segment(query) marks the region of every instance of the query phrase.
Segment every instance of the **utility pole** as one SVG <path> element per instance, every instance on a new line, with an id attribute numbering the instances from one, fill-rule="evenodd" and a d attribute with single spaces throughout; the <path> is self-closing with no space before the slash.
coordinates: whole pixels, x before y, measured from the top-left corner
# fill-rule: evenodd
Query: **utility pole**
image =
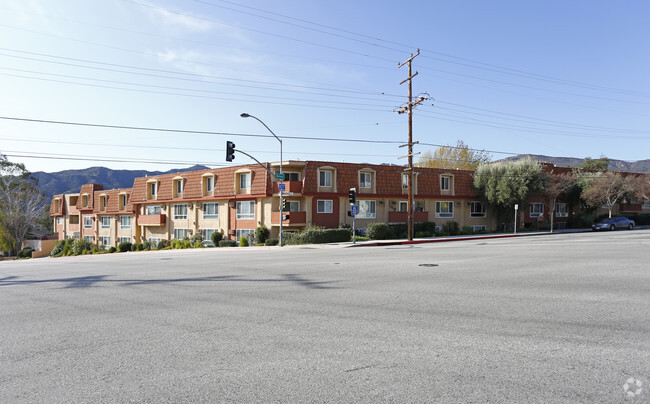
<path id="1" fill-rule="evenodd" d="M 413 188 L 414 180 L 413 157 L 413 145 L 417 143 L 413 143 L 412 132 L 412 121 L 413 107 L 427 99 L 427 97 L 419 96 L 417 100 L 413 102 L 412 87 L 412 79 L 419 74 L 417 71 L 412 75 L 412 60 L 421 53 L 418 48 L 416 54 L 412 54 L 406 61 L 398 65 L 398 68 L 408 64 L 408 77 L 400 83 L 400 85 L 408 81 L 408 103 L 395 112 L 400 114 L 408 112 L 408 144 L 399 147 L 408 146 L 408 154 L 402 157 L 408 157 L 408 217 L 407 232 L 408 230 L 408 240 L 412 242 L 414 231 L 414 195 Z"/>

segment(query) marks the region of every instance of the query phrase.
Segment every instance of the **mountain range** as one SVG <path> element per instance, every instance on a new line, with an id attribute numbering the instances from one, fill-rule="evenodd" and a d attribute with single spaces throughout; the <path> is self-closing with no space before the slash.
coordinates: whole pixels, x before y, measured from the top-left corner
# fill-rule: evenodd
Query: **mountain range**
<path id="1" fill-rule="evenodd" d="M 140 177 L 187 171 L 194 171 L 210 168 L 202 165 L 196 165 L 191 167 L 180 169 L 172 169 L 164 172 L 158 171 L 134 170 L 114 170 L 103 167 L 91 167 L 86 169 L 68 170 L 50 173 L 42 172 L 35 172 L 31 174 L 38 180 L 39 187 L 50 197 L 58 194 L 79 192 L 82 185 L 91 183 L 102 184 L 105 189 L 126 188 L 132 187 L 135 178 Z M 564 167 L 578 167 L 585 159 L 569 157 L 556 157 L 541 155 L 521 154 L 500 160 L 501 161 L 514 161 L 529 158 L 537 161 L 550 163 Z M 650 159 L 633 162 L 611 159 L 609 165 L 609 169 L 618 171 L 641 172 L 650 173 Z"/>

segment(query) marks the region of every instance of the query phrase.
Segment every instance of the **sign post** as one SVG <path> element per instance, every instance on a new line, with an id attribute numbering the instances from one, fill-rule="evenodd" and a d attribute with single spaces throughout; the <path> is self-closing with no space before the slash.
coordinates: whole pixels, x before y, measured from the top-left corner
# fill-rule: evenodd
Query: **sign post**
<path id="1" fill-rule="evenodd" d="M 355 222 L 355 218 L 358 213 L 358 209 L 359 209 L 358 205 L 351 205 L 351 214 L 353 218 L 353 222 L 352 226 L 353 230 L 353 244 L 357 243 L 356 242 L 356 233 Z"/>
<path id="2" fill-rule="evenodd" d="M 515 211 L 514 220 L 514 234 L 516 234 L 517 230 L 517 217 L 519 204 L 515 204 L 514 207 L 514 213 Z"/>

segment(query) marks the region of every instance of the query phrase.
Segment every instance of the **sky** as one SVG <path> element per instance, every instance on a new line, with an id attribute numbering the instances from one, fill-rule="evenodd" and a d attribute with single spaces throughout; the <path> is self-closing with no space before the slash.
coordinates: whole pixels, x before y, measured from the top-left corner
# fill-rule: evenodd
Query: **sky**
<path id="1" fill-rule="evenodd" d="M 421 153 L 461 140 L 471 148 L 488 151 L 495 160 L 515 154 L 538 154 L 561 157 L 605 157 L 630 161 L 650 159 L 650 2 L 643 0 L 616 2 L 596 0 L 502 1 L 459 1 L 417 0 L 407 3 L 379 0 L 340 1 L 256 0 L 0 0 L 0 152 L 13 162 L 24 163 L 28 170 L 49 172 L 98 166 L 120 169 L 167 170 L 201 164 L 213 167 L 254 163 L 250 158 L 238 152 L 232 164 L 225 161 L 226 140 L 261 161 L 280 161 L 280 143 L 270 131 L 282 140 L 283 160 L 306 160 L 406 164 L 404 144 L 408 142 L 408 115 L 397 113 L 408 101 L 408 65 L 397 66 L 419 51 L 412 61 L 414 97 L 425 97 L 413 113 L 414 152 Z M 239 117 L 245 112 L 259 119 Z"/>

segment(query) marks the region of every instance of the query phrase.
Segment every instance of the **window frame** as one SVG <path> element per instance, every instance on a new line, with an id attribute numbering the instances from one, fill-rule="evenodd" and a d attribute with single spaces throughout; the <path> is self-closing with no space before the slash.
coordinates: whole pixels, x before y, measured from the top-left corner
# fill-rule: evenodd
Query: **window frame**
<path id="1" fill-rule="evenodd" d="M 176 220 L 187 220 L 188 216 L 188 205 L 186 204 L 174 204 L 173 211 L 173 219 Z M 181 206 L 183 210 L 184 208 L 184 215 L 178 211 L 181 210 Z"/>
<path id="2" fill-rule="evenodd" d="M 131 216 L 129 215 L 120 215 L 120 229 L 123 230 L 127 230 L 131 229 Z M 128 224 L 124 224 L 124 219 L 128 219 Z"/>
<path id="3" fill-rule="evenodd" d="M 189 229 L 187 228 L 174 228 L 174 239 L 177 240 L 182 240 L 187 237 L 190 237 L 188 236 L 189 232 Z M 183 237 L 178 237 L 179 233 L 183 232 Z"/>
<path id="4" fill-rule="evenodd" d="M 101 229 L 110 229 L 111 227 L 111 217 L 109 216 L 101 216 Z M 105 219 L 108 223 L 109 224 L 105 224 Z"/>
<path id="5" fill-rule="evenodd" d="M 564 202 L 557 202 L 555 208 L 555 216 L 558 217 L 568 217 L 569 215 L 568 203 Z M 563 209 L 560 208 L 560 206 L 563 206 Z"/>
<path id="6" fill-rule="evenodd" d="M 205 229 L 201 229 L 201 234 L 203 238 L 204 242 L 206 240 L 210 240 L 211 242 L 211 234 L 218 231 L 218 229 L 212 228 L 203 228 Z"/>
<path id="7" fill-rule="evenodd" d="M 332 180 L 333 174 L 332 170 L 319 170 L 319 187 L 327 188 L 331 188 L 332 186 Z"/>
<path id="8" fill-rule="evenodd" d="M 157 195 L 157 193 L 158 183 L 154 181 L 149 183 L 149 193 L 151 197 L 156 197 Z"/>
<path id="9" fill-rule="evenodd" d="M 408 212 L 408 201 L 399 201 L 398 208 L 398 212 Z M 402 206 L 405 206 L 405 210 L 402 210 Z"/>
<path id="10" fill-rule="evenodd" d="M 204 178 L 206 182 L 205 187 L 205 192 L 208 193 L 213 192 L 214 190 L 215 181 L 214 180 L 214 175 L 208 175 L 204 177 Z"/>
<path id="11" fill-rule="evenodd" d="M 333 212 L 333 200 L 329 199 L 330 200 L 317 200 L 317 212 L 315 213 L 322 214 L 332 214 Z M 321 201 L 323 209 L 321 211 Z M 329 204 L 329 210 L 326 209 Z"/>
<path id="12" fill-rule="evenodd" d="M 361 199 L 363 200 L 358 200 L 358 204 L 359 208 L 358 214 L 356 216 L 357 219 L 376 219 L 376 200 Z M 364 209 L 364 204 L 366 206 Z"/>
<path id="13" fill-rule="evenodd" d="M 242 190 L 250 190 L 251 188 L 251 173 L 249 172 L 243 172 L 238 174 L 239 176 L 239 189 Z"/>
<path id="14" fill-rule="evenodd" d="M 452 201 L 436 201 L 436 208 L 435 217 L 438 218 L 453 218 L 454 216 L 454 202 Z M 447 208 L 444 212 L 442 208 L 445 203 L 447 207 Z"/>
<path id="15" fill-rule="evenodd" d="M 359 187 L 363 189 L 371 189 L 372 187 L 372 172 L 366 172 L 363 171 L 359 172 Z"/>
<path id="16" fill-rule="evenodd" d="M 219 219 L 219 203 L 217 202 L 204 202 L 202 205 L 202 219 L 211 220 L 215 220 Z M 207 205 L 214 205 L 214 213 L 212 214 L 206 214 L 206 210 Z"/>
<path id="17" fill-rule="evenodd" d="M 145 206 L 145 214 L 143 215 L 158 215 L 162 214 L 162 206 L 160 205 L 149 205 Z M 150 209 L 153 209 L 154 213 L 149 213 Z M 157 210 L 157 214 L 156 212 Z"/>
<path id="18" fill-rule="evenodd" d="M 451 187 L 450 188 L 451 182 L 451 177 L 447 175 L 441 175 L 440 178 L 440 187 L 441 191 L 450 191 Z"/>
<path id="19" fill-rule="evenodd" d="M 237 201 L 236 206 L 236 220 L 255 220 L 256 201 Z M 243 209 L 241 209 L 245 204 L 250 205 L 248 206 L 253 208 L 251 210 L 249 207 L 248 212 L 243 212 Z"/>
<path id="20" fill-rule="evenodd" d="M 529 214 L 531 218 L 536 218 L 544 215 L 544 204 L 541 202 L 531 202 L 530 205 L 529 210 Z M 541 209 L 538 213 L 533 211 L 533 207 L 537 207 L 537 206 L 541 207 Z"/>
<path id="21" fill-rule="evenodd" d="M 470 204 L 470 218 L 485 218 L 486 216 L 486 208 L 484 203 L 479 201 L 471 201 Z M 480 211 L 476 210 L 474 206 L 478 205 L 482 208 L 481 209 Z"/>
<path id="22" fill-rule="evenodd" d="M 86 229 L 92 229 L 93 227 L 93 220 L 92 216 L 83 216 L 83 228 Z"/>
<path id="23" fill-rule="evenodd" d="M 99 244 L 106 247 L 111 245 L 111 240 L 110 242 L 111 237 L 109 236 L 99 236 Z"/>

